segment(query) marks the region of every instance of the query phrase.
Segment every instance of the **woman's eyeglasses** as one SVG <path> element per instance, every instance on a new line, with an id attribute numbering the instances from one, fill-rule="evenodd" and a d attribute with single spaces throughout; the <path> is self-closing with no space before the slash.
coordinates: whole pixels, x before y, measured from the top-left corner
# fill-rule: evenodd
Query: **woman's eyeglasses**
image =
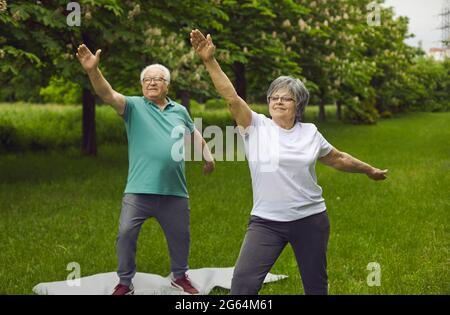
<path id="1" fill-rule="evenodd" d="M 272 96 L 268 98 L 270 102 L 276 102 L 281 101 L 282 103 L 286 103 L 290 102 L 295 101 L 295 99 L 291 97 L 277 97 L 279 96 L 273 97 Z"/>

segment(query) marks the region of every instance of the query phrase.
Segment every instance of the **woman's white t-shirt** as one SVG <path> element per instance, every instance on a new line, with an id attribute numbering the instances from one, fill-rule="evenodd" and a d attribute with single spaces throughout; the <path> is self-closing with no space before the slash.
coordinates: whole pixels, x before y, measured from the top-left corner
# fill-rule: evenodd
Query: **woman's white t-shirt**
<path id="1" fill-rule="evenodd" d="M 315 166 L 317 159 L 328 154 L 334 148 L 325 139 L 313 123 L 296 123 L 294 127 L 289 130 L 283 129 L 270 119 L 263 115 L 252 112 L 252 119 L 251 126 L 242 132 L 244 143 L 252 180 L 253 194 L 253 208 L 250 214 L 266 219 L 276 221 L 294 221 L 326 210 L 325 202 L 322 196 L 322 188 L 318 185 L 315 170 Z"/>

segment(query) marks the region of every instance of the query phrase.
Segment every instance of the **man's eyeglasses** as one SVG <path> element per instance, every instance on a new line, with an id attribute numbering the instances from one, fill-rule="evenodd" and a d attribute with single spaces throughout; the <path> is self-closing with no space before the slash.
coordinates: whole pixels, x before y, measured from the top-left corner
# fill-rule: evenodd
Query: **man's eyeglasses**
<path id="1" fill-rule="evenodd" d="M 145 84 L 149 84 L 153 81 L 158 84 L 163 82 L 166 81 L 164 78 L 158 77 L 147 77 L 143 79 L 143 83 Z"/>
<path id="2" fill-rule="evenodd" d="M 282 103 L 286 103 L 290 102 L 295 101 L 295 99 L 291 97 L 277 97 L 279 96 L 273 97 L 272 96 L 268 98 L 270 102 L 277 102 L 281 100 Z"/>

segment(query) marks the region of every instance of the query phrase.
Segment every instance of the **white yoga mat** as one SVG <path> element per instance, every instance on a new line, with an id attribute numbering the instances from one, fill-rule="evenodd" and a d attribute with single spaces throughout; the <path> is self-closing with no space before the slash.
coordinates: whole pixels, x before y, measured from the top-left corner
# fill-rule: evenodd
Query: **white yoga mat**
<path id="1" fill-rule="evenodd" d="M 80 278 L 78 286 L 65 280 L 63 281 L 42 283 L 38 284 L 32 289 L 34 293 L 41 295 L 111 295 L 119 280 L 116 272 L 108 272 Z M 189 270 L 187 273 L 194 287 L 203 295 L 207 295 L 215 286 L 227 289 L 231 289 L 231 281 L 234 267 L 229 268 L 205 268 Z M 138 272 L 133 279 L 133 283 L 135 290 L 135 295 L 183 295 L 188 294 L 180 290 L 171 286 L 171 275 L 164 277 L 158 275 Z M 287 275 L 275 275 L 269 273 L 265 278 L 264 283 L 272 282 L 287 278 Z"/>

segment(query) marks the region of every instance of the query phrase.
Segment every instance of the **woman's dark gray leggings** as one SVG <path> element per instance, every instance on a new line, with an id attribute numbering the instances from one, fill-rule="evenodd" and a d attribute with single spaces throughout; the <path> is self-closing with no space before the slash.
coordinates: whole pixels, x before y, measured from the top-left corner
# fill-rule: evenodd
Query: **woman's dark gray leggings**
<path id="1" fill-rule="evenodd" d="M 255 216 L 251 216 L 248 227 L 235 268 L 232 280 L 231 289 L 231 295 L 257 295 L 266 276 L 286 245 L 290 243 L 294 251 L 303 283 L 305 294 L 318 295 L 328 295 L 328 286 L 326 253 L 330 227 L 327 212 L 325 211 L 295 221 L 287 222 L 278 222 L 263 219 Z"/>
<path id="2" fill-rule="evenodd" d="M 158 221 L 165 235 L 169 249 L 171 265 L 171 269 L 173 276 L 177 278 L 183 276 L 188 269 L 188 259 L 190 240 L 190 212 L 187 198 L 175 196 L 152 194 L 125 194 L 123 198 L 119 229 L 116 245 L 118 260 L 118 274 L 121 284 L 130 285 L 136 271 L 135 259 L 138 236 L 142 225 L 146 219 L 153 217 Z"/>

